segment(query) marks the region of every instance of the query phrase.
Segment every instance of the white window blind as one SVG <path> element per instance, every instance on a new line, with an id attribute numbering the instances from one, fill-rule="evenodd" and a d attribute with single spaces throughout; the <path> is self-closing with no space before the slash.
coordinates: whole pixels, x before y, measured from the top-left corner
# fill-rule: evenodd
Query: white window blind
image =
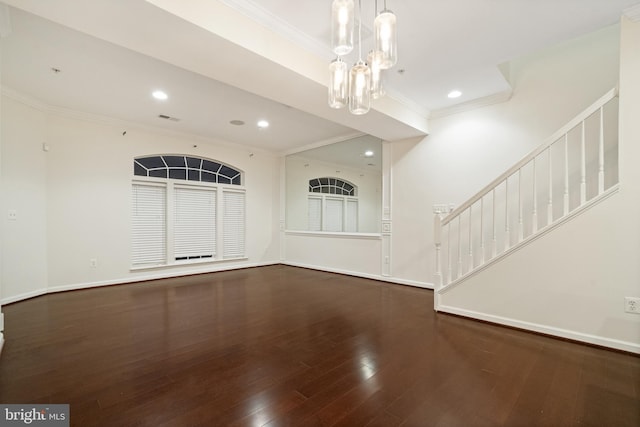
<path id="1" fill-rule="evenodd" d="M 176 260 L 211 258 L 215 257 L 216 251 L 216 193 L 215 189 L 175 187 L 174 198 L 174 256 Z"/>
<path id="2" fill-rule="evenodd" d="M 343 199 L 326 198 L 325 209 L 325 225 L 324 230 L 328 231 L 339 232 L 343 231 Z"/>
<path id="3" fill-rule="evenodd" d="M 313 231 L 322 231 L 322 199 L 315 197 L 308 197 L 308 230 Z"/>
<path id="4" fill-rule="evenodd" d="M 165 214 L 166 206 L 166 187 L 162 186 L 134 183 L 132 190 L 132 265 L 136 266 L 166 264 L 166 218 Z"/>
<path id="5" fill-rule="evenodd" d="M 223 258 L 230 258 L 245 257 L 245 193 L 236 191 L 223 191 L 223 207 L 224 211 L 223 216 Z"/>
<path id="6" fill-rule="evenodd" d="M 358 232 L 358 201 L 351 199 L 347 199 L 346 204 L 345 232 Z"/>

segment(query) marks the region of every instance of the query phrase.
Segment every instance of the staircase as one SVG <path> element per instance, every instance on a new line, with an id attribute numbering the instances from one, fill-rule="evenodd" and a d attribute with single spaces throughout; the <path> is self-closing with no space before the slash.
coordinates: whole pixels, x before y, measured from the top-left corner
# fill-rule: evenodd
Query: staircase
<path id="1" fill-rule="evenodd" d="M 435 309 L 438 310 L 440 296 L 472 276 L 558 226 L 614 193 L 618 186 L 618 95 L 615 87 L 577 116 L 540 146 L 456 209 L 445 215 L 435 215 L 434 234 L 436 250 L 435 297 Z"/>

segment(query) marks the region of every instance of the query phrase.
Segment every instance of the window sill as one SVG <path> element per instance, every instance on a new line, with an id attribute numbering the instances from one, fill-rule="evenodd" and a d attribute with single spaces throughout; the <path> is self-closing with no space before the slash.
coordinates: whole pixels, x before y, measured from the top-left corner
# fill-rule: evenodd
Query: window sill
<path id="1" fill-rule="evenodd" d="M 225 262 L 244 261 L 248 260 L 248 257 L 237 257 L 235 258 L 211 259 L 202 260 L 182 261 L 175 262 L 171 264 L 151 265 L 130 267 L 130 272 L 143 271 L 165 269 L 169 269 L 181 267 L 192 266 L 197 266 L 209 264 L 217 264 Z"/>
<path id="2" fill-rule="evenodd" d="M 361 233 L 343 232 L 309 231 L 305 231 L 285 230 L 286 235 L 298 236 L 321 237 L 342 238 L 355 239 L 376 240 L 380 240 L 383 236 L 379 233 Z"/>

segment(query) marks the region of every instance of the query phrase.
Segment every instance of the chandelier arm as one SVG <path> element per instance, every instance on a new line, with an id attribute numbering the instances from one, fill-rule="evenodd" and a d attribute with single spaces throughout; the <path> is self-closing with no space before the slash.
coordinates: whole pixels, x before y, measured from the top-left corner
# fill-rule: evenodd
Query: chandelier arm
<path id="1" fill-rule="evenodd" d="M 358 0 L 358 35 L 359 55 L 359 60 L 362 61 L 362 48 L 361 35 L 361 31 L 362 11 L 361 0 Z"/>

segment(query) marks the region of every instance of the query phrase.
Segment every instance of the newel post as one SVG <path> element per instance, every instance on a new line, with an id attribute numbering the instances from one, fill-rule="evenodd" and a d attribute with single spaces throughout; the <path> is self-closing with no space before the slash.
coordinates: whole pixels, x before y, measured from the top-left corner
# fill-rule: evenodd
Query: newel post
<path id="1" fill-rule="evenodd" d="M 437 293 L 441 288 L 443 284 L 442 269 L 441 251 L 442 235 L 442 222 L 440 214 L 434 214 L 434 231 L 435 253 L 435 268 L 434 283 L 435 287 L 434 296 L 434 308 L 437 312 L 438 304 L 438 299 L 439 297 Z"/>

